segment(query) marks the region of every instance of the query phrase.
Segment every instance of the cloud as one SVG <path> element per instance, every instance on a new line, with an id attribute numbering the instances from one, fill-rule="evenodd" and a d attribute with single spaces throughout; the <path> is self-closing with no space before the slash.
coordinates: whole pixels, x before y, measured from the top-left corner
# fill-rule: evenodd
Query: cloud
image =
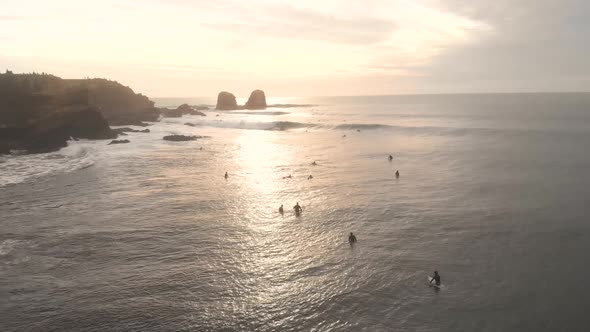
<path id="1" fill-rule="evenodd" d="M 531 91 L 542 90 L 589 90 L 590 86 L 576 86 L 573 82 L 587 82 L 590 78 L 590 66 L 588 62 L 590 26 L 587 22 L 590 12 L 590 2 L 583 0 L 552 1 L 548 0 L 522 0 L 517 2 L 506 0 L 475 0 L 466 5 L 464 1 L 446 0 L 444 4 L 445 8 L 458 14 L 487 23 L 494 28 L 494 32 L 475 42 L 467 45 L 459 45 L 438 57 L 431 63 L 420 69 L 426 76 L 421 83 L 433 86 L 455 85 L 455 82 L 466 82 L 458 86 L 470 85 L 480 90 L 502 91 L 515 89 Z"/>
<path id="2" fill-rule="evenodd" d="M 221 30 L 239 32 L 243 35 L 255 37 L 261 35 L 291 39 L 306 40 L 318 40 L 336 43 L 351 44 L 372 44 L 385 40 L 396 27 L 394 22 L 382 19 L 368 18 L 344 19 L 307 10 L 296 9 L 289 6 L 271 6 L 260 8 L 237 22 L 215 23 L 204 23 L 203 26 L 215 30 Z"/>

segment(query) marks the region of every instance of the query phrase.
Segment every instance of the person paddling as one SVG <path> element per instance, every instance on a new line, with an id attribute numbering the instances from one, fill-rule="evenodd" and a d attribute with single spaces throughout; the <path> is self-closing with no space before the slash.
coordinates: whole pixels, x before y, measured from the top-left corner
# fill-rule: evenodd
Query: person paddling
<path id="1" fill-rule="evenodd" d="M 441 284 L 441 278 L 439 274 L 438 275 L 438 271 L 434 271 L 434 275 L 431 279 L 430 283 L 431 285 L 433 281 L 435 282 L 436 286 L 440 286 Z"/>
<path id="2" fill-rule="evenodd" d="M 282 216 L 284 214 L 283 205 L 282 203 L 281 206 L 279 208 L 279 212 Z"/>
<path id="3" fill-rule="evenodd" d="M 357 242 L 357 239 L 355 235 L 351 232 L 348 239 L 351 246 Z"/>

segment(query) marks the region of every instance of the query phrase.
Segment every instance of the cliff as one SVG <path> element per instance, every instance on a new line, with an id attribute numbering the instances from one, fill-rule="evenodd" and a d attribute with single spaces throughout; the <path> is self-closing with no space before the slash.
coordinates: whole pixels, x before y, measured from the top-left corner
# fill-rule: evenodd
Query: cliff
<path id="1" fill-rule="evenodd" d="M 109 125 L 129 125 L 140 124 L 144 121 L 157 121 L 160 112 L 148 98 L 116 82 L 101 79 L 65 80 L 52 75 L 40 74 L 15 74 L 8 71 L 4 74 L 0 74 L 0 153 L 5 153 L 10 149 L 23 149 L 32 152 L 45 152 L 55 150 L 66 145 L 69 138 L 105 139 L 117 137 L 111 130 Z"/>
<path id="2" fill-rule="evenodd" d="M 29 118 L 33 113 L 37 112 L 46 100 L 62 95 L 66 91 L 77 91 L 76 103 L 98 108 L 110 125 L 130 125 L 139 124 L 143 121 L 157 121 L 159 117 L 159 109 L 154 107 L 154 102 L 141 94 L 136 94 L 132 89 L 117 82 L 104 79 L 62 79 L 53 75 L 41 74 L 13 74 L 8 71 L 4 74 L 0 74 L 0 125 L 9 123 L 13 121 L 22 121 Z M 16 109 L 11 105 L 22 104 Z"/>

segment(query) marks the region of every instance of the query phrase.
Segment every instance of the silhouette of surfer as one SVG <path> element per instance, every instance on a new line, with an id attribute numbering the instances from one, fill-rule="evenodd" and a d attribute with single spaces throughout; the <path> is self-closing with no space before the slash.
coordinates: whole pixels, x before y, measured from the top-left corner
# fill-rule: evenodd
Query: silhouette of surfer
<path id="1" fill-rule="evenodd" d="M 279 208 L 279 212 L 282 216 L 284 214 L 283 205 L 282 203 L 281 206 Z"/>
<path id="2" fill-rule="evenodd" d="M 431 279 L 430 283 L 431 285 L 433 281 L 435 282 L 436 286 L 440 286 L 441 284 L 441 278 L 439 274 L 438 275 L 438 271 L 434 271 L 434 275 Z"/>
<path id="3" fill-rule="evenodd" d="M 396 170 L 395 176 L 397 177 L 395 178 L 399 178 L 400 176 L 399 170 Z"/>
<path id="4" fill-rule="evenodd" d="M 308 178 L 308 180 L 313 179 L 313 175 L 309 175 Z"/>
<path id="5" fill-rule="evenodd" d="M 228 177 L 228 172 L 225 172 L 224 178 L 227 179 Z"/>
<path id="6" fill-rule="evenodd" d="M 389 155 L 388 160 L 391 161 L 393 160 L 393 156 L 391 155 Z"/>
<path id="7" fill-rule="evenodd" d="M 349 244 L 352 246 L 353 245 L 357 242 L 357 239 L 355 235 L 351 232 L 348 239 L 349 240 Z"/>
<path id="8" fill-rule="evenodd" d="M 297 202 L 295 206 L 293 208 L 295 212 L 296 215 L 300 215 L 302 211 L 302 209 L 298 202 Z"/>

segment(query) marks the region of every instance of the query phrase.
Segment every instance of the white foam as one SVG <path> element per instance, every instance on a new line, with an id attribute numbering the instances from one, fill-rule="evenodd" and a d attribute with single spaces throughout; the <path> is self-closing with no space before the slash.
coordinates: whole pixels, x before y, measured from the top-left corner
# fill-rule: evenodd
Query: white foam
<path id="1" fill-rule="evenodd" d="M 78 142 L 69 142 L 68 146 L 56 152 L 41 154 L 19 155 L 8 155 L 0 157 L 0 187 L 8 185 L 21 183 L 33 179 L 54 174 L 65 173 L 92 166 L 95 162 L 92 155 L 90 146 L 84 143 L 78 144 Z"/>
<path id="2" fill-rule="evenodd" d="M 21 241 L 10 239 L 9 239 L 2 241 L 0 244 L 0 256 L 4 256 L 8 254 L 14 250 L 14 249 Z"/>

